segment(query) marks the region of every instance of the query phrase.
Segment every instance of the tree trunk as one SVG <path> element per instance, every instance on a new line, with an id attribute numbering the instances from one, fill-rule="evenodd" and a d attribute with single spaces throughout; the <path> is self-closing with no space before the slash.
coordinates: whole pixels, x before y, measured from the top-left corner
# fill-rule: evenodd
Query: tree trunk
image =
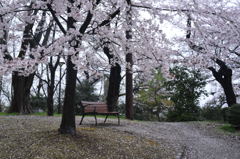
<path id="1" fill-rule="evenodd" d="M 63 110 L 62 120 L 59 131 L 62 133 L 72 134 L 72 135 L 76 134 L 75 119 L 75 113 L 74 109 L 75 103 L 76 85 L 77 75 L 77 70 L 74 69 L 74 65 L 71 60 L 71 55 L 69 55 L 67 59 L 66 81 L 66 85 L 64 101 Z M 82 36 L 85 32 L 92 20 L 93 16 L 92 12 L 89 10 L 85 19 L 79 30 L 80 35 L 69 41 L 70 45 L 76 50 L 80 45 L 80 42 L 82 38 Z M 67 28 L 68 30 L 72 29 L 76 30 L 75 25 L 77 21 L 69 14 L 70 15 L 67 20 Z M 52 10 L 50 4 L 48 4 L 48 8 L 50 8 L 51 13 L 52 13 L 55 20 L 58 24 L 60 28 L 63 32 L 64 34 L 68 34 L 67 33 L 57 18 L 55 14 Z M 67 8 L 67 12 L 71 14 L 71 8 Z M 95 4 L 96 5 L 100 4 L 100 0 L 97 0 Z M 73 4 L 75 1 L 71 0 L 67 1 Z M 76 43 L 77 44 L 73 44 L 73 39 Z M 76 51 L 75 56 L 79 55 Z"/>
<path id="2" fill-rule="evenodd" d="M 53 116 L 54 110 L 53 111 L 54 102 L 53 98 L 54 94 L 55 80 L 55 72 L 52 72 L 51 70 L 51 77 L 50 82 L 48 86 L 48 91 L 47 102 L 47 106 L 48 110 L 47 112 L 48 116 Z"/>
<path id="3" fill-rule="evenodd" d="M 63 108 L 61 126 L 60 124 L 59 132 L 63 134 L 69 134 L 74 135 L 76 134 L 75 117 L 75 102 L 76 86 L 77 74 L 77 70 L 74 69 L 74 65 L 71 60 L 72 55 L 68 55 L 67 57 L 66 72 L 66 84 L 64 100 Z M 74 25 L 76 21 L 75 20 L 73 17 L 69 16 L 67 22 L 67 28 L 68 30 L 72 29 L 76 29 Z M 80 32 L 83 34 L 84 34 L 85 31 L 88 25 L 85 24 L 86 22 L 86 20 L 80 28 Z M 81 38 L 80 36 L 79 40 L 76 40 L 76 44 L 74 45 L 70 43 L 73 41 L 69 41 L 70 45 L 75 49 L 79 47 L 78 46 Z M 71 9 L 69 8 L 67 8 L 67 12 L 70 13 L 71 13 Z M 74 1 L 68 0 L 70 3 L 74 3 Z M 83 26 L 84 24 L 84 29 L 82 31 L 84 32 L 81 32 Z M 78 53 L 74 54 L 77 55 L 77 54 Z"/>
<path id="4" fill-rule="evenodd" d="M 39 82 L 37 88 L 37 92 L 36 96 L 39 97 L 40 97 L 41 93 L 42 92 L 40 92 L 43 86 L 42 81 L 43 83 L 42 79 L 39 79 Z M 42 78 L 42 75 L 41 76 Z"/>
<path id="5" fill-rule="evenodd" d="M 133 53 L 129 52 L 130 41 L 132 38 L 132 32 L 131 28 L 132 24 L 131 5 L 131 0 L 126 0 L 128 4 L 128 9 L 126 14 L 127 18 L 126 18 L 128 29 L 127 27 L 126 34 L 127 43 L 126 50 L 126 60 L 127 64 L 126 73 L 126 118 L 132 120 L 133 118 L 133 84 L 132 69 L 133 63 L 132 54 Z"/>
<path id="6" fill-rule="evenodd" d="M 234 104 L 236 104 L 236 97 L 233 89 L 232 82 L 233 81 L 229 80 L 227 82 L 222 84 L 222 86 L 224 90 L 226 97 L 227 102 L 229 107 L 233 105 Z"/>
<path id="7" fill-rule="evenodd" d="M 33 83 L 33 81 L 35 73 L 33 73 L 25 77 L 26 76 L 19 75 L 19 72 L 15 71 L 12 75 L 12 81 L 13 93 L 12 102 L 10 107 L 9 112 L 14 112 L 24 114 L 28 114 L 32 112 L 32 110 L 30 104 L 30 90 Z M 23 36 L 20 49 L 18 56 L 18 58 L 23 59 L 25 58 L 28 49 L 32 49 L 37 47 L 38 44 L 41 40 L 42 34 L 41 30 L 39 33 L 37 30 L 33 37 L 32 34 L 32 30 L 35 22 L 31 22 L 26 25 L 23 32 Z M 36 30 L 41 29 L 44 25 L 46 12 L 44 12 L 42 16 L 42 18 L 38 24 Z M 38 11 L 38 10 L 33 11 L 31 10 L 30 9 L 29 14 L 29 15 L 33 16 L 37 15 Z M 30 8 L 32 7 L 33 3 L 30 3 Z M 8 56 L 4 58 L 8 59 Z M 45 36 L 48 37 L 49 35 Z"/>
<path id="8" fill-rule="evenodd" d="M 74 135 L 76 134 L 75 117 L 75 102 L 76 86 L 77 74 L 77 70 L 74 69 L 74 65 L 71 60 L 72 55 L 68 55 L 67 59 L 66 74 L 66 84 L 64 100 L 62 118 L 61 124 L 59 130 L 60 133 L 65 134 L 69 134 Z M 90 11 L 89 11 L 85 21 L 84 22 L 80 28 L 80 29 L 79 33 L 84 34 L 87 28 L 91 21 L 93 15 L 92 15 Z M 78 40 L 74 39 L 71 41 L 69 41 L 70 45 L 76 50 L 79 47 L 80 43 L 81 37 L 79 37 Z M 68 27 L 68 31 L 70 28 L 75 29 L 74 25 L 76 21 L 72 17 L 68 17 L 68 21 L 67 23 Z M 71 44 L 73 40 L 77 43 Z M 74 56 L 78 56 L 78 55 L 77 51 Z M 70 8 L 68 8 L 68 12 L 70 12 Z"/>
<path id="9" fill-rule="evenodd" d="M 12 103 L 10 107 L 9 112 L 11 113 L 16 112 L 14 113 L 27 114 L 32 113 L 32 109 L 30 105 L 30 90 L 33 83 L 34 75 L 34 73 L 26 77 L 19 75 L 18 76 L 18 72 L 13 72 L 12 77 L 12 82 L 13 92 Z"/>
<path id="10" fill-rule="evenodd" d="M 74 65 L 71 60 L 71 56 L 68 56 L 67 62 L 66 79 L 66 85 L 64 102 L 63 109 L 62 120 L 59 131 L 64 134 L 70 134 L 75 135 L 76 131 L 75 122 L 75 113 L 74 109 L 75 105 L 75 95 L 77 74 L 77 70 L 74 69 Z"/>
<path id="11" fill-rule="evenodd" d="M 118 100 L 119 96 L 120 89 L 121 77 L 121 68 L 119 64 L 114 65 L 116 66 L 111 66 L 109 82 L 107 98 L 108 109 L 109 111 L 113 111 L 117 105 Z"/>
<path id="12" fill-rule="evenodd" d="M 111 66 L 110 73 L 108 88 L 107 99 L 108 110 L 110 111 L 114 111 L 114 110 L 117 105 L 118 100 L 119 96 L 120 89 L 121 77 L 121 66 L 117 63 L 115 63 L 115 64 Z M 110 54 L 109 44 L 111 44 L 108 42 L 104 44 L 105 46 L 103 48 L 104 53 L 105 53 L 109 60 L 109 64 L 114 58 L 114 56 L 111 52 Z"/>
<path id="13" fill-rule="evenodd" d="M 62 75 L 62 64 L 60 64 L 60 72 L 59 85 L 58 99 L 58 105 L 57 112 L 59 115 L 62 111 L 61 95 L 61 89 Z"/>
<path id="14" fill-rule="evenodd" d="M 211 70 L 216 80 L 220 83 L 224 90 L 224 94 L 225 93 L 228 106 L 230 107 L 234 104 L 236 104 L 236 96 L 234 92 L 234 90 L 232 84 L 232 69 L 231 69 L 225 64 L 226 63 L 222 61 L 218 59 L 217 58 L 216 62 L 220 67 L 220 68 L 217 72 L 213 67 L 209 67 L 209 70 Z"/>
<path id="15" fill-rule="evenodd" d="M 132 69 L 132 65 L 131 68 L 127 68 L 126 73 L 126 118 L 132 120 L 133 120 L 133 86 Z M 129 53 L 126 55 L 126 59 L 127 63 L 133 64 L 132 63 L 132 55 L 133 54 Z"/>

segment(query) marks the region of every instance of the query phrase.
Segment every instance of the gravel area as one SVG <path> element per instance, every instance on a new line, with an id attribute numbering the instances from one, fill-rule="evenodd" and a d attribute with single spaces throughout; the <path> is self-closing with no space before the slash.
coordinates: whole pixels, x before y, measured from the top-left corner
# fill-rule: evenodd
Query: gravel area
<path id="1" fill-rule="evenodd" d="M 219 124 L 212 122 L 179 122 L 175 123 L 165 122 L 145 122 L 133 121 L 121 120 L 121 126 L 114 125 L 114 123 L 118 123 L 113 118 L 107 121 L 111 127 L 118 130 L 135 134 L 149 138 L 154 140 L 169 147 L 169 149 L 174 149 L 176 158 L 201 159 L 240 159 L 240 136 L 236 135 L 228 134 L 218 129 L 223 124 Z M 94 124 L 94 119 L 90 117 L 85 119 L 83 124 Z M 102 118 L 97 120 L 103 120 Z"/>
<path id="2" fill-rule="evenodd" d="M 83 125 L 78 125 L 81 117 L 76 116 L 77 132 L 78 135 L 74 137 L 67 135 L 58 134 L 57 129 L 59 128 L 61 117 L 27 116 L 0 116 L 0 158 L 3 159 L 83 159 L 89 158 L 96 159 L 167 159 L 240 159 L 240 136 L 223 132 L 219 128 L 222 124 L 206 122 L 180 122 L 176 123 L 160 122 L 146 122 L 122 120 L 119 127 L 116 119 L 108 119 L 106 124 L 103 124 L 103 118 L 98 118 L 98 126 L 95 126 L 94 117 L 85 117 L 83 121 Z"/>

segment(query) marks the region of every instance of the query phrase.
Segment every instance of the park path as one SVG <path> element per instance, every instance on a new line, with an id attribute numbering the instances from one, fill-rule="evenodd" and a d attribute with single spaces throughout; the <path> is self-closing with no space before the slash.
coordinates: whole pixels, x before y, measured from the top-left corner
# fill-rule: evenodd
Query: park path
<path id="1" fill-rule="evenodd" d="M 99 124 L 99 126 L 108 126 L 115 129 L 129 133 L 146 137 L 154 140 L 171 148 L 175 150 L 176 154 L 176 158 L 197 159 L 240 159 L 240 136 L 226 134 L 215 128 L 219 125 L 215 123 L 193 122 L 175 122 L 171 123 L 167 122 L 143 122 L 135 121 L 121 120 L 121 126 L 114 125 L 118 122 L 114 119 L 109 119 L 107 124 Z M 95 118 L 89 117 L 84 119 L 84 125 L 93 124 Z M 103 122 L 103 119 L 98 119 L 99 123 Z"/>

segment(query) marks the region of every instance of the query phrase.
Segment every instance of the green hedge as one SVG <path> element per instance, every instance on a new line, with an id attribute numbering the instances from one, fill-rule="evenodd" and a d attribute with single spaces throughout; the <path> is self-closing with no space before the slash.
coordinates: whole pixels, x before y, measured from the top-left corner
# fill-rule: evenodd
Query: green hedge
<path id="1" fill-rule="evenodd" d="M 228 120 L 230 124 L 237 128 L 240 128 L 240 104 L 236 104 L 232 105 L 229 109 L 228 114 Z"/>

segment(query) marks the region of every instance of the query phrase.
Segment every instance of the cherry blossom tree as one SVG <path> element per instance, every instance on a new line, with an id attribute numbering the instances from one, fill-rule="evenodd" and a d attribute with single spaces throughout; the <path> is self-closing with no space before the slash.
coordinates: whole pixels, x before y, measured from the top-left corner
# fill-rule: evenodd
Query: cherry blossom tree
<path id="1" fill-rule="evenodd" d="M 212 71 L 213 75 L 217 81 L 221 84 L 225 93 L 228 106 L 230 106 L 236 103 L 236 96 L 233 89 L 232 80 L 232 70 L 231 68 L 239 64 L 234 60 L 239 57 L 238 52 L 239 39 L 235 39 L 238 35 L 238 19 L 232 19 L 231 16 L 236 9 L 236 7 L 234 3 L 224 1 L 220 1 L 215 5 L 211 5 L 197 2 L 193 5 L 196 10 L 187 12 L 187 30 L 186 41 L 190 48 L 196 52 L 197 52 L 196 58 L 201 61 L 197 62 L 199 66 L 204 67 L 208 66 L 208 69 Z M 211 66 L 210 66 L 213 61 L 221 68 L 217 71 Z M 230 67 L 227 66 L 225 62 L 230 63 Z M 190 24 L 193 23 L 194 27 Z M 231 35 L 231 37 L 228 36 Z"/>
<path id="2" fill-rule="evenodd" d="M 98 0 L 44 0 L 40 1 L 22 0 L 7 2 L 1 2 L 0 25 L 2 31 L 0 35 L 1 52 L 0 63 L 0 74 L 10 73 L 12 72 L 22 77 L 23 81 L 34 73 L 39 63 L 46 63 L 49 57 L 60 57 L 66 59 L 66 85 L 62 121 L 59 131 L 62 133 L 76 134 L 74 106 L 75 106 L 75 93 L 77 74 L 81 75 L 86 71 L 90 74 L 103 75 L 104 70 L 110 70 L 110 76 L 114 76 L 117 81 L 110 79 L 112 83 L 109 87 L 113 87 L 114 93 L 114 98 L 107 99 L 111 110 L 114 106 L 119 92 L 119 87 L 121 72 L 126 72 L 126 81 L 129 94 L 128 104 L 131 109 L 132 101 L 132 82 L 130 79 L 135 76 L 135 72 L 141 72 L 141 77 L 147 79 L 152 77 L 152 69 L 161 66 L 163 73 L 168 76 L 169 66 L 182 64 L 197 68 L 206 68 L 211 67 L 212 59 L 222 59 L 231 66 L 239 67 L 236 60 L 239 56 L 239 35 L 239 18 L 235 14 L 240 12 L 237 8 L 237 2 L 221 1 L 216 2 L 211 0 L 206 1 L 194 0 L 185 0 L 181 1 L 169 0 L 162 2 L 155 0 L 148 1 L 128 0 L 108 0 L 104 1 Z M 180 35 L 173 35 L 174 38 L 168 39 L 165 34 L 166 23 L 178 28 Z M 54 41 L 47 40 L 48 36 L 53 36 L 53 33 L 47 33 L 51 21 L 55 22 L 59 31 Z M 20 45 L 17 50 L 20 54 L 18 58 L 14 56 L 14 51 L 8 46 L 17 40 Z M 192 24 L 190 29 L 186 24 L 189 15 L 191 16 Z M 191 37 L 186 38 L 186 32 L 191 31 Z M 191 46 L 193 43 L 197 47 L 198 51 Z M 17 28 L 18 32 L 13 35 L 13 31 Z M 128 112 L 130 120 L 132 110 Z M 109 95 L 113 91 L 109 88 Z"/>
<path id="3" fill-rule="evenodd" d="M 5 1 L 1 3 L 1 28 L 3 31 L 1 35 L 2 42 L 1 49 L 3 59 L 2 62 L 1 69 L 2 73 L 13 71 L 12 74 L 12 80 L 13 94 L 11 106 L 9 110 L 11 112 L 26 113 L 30 113 L 31 109 L 29 101 L 30 89 L 32 85 L 34 77 L 34 71 L 37 66 L 37 61 L 41 59 L 36 57 L 31 53 L 36 51 L 39 45 L 46 45 L 49 36 L 43 29 L 45 28 L 46 12 L 40 12 L 38 9 L 34 10 L 34 3 L 30 1 L 26 1 L 10 2 Z M 15 54 L 15 50 L 11 50 L 8 46 L 15 41 L 18 41 L 18 55 Z M 17 34 L 15 36 L 14 31 L 17 30 Z M 22 12 L 20 11 L 21 9 L 26 11 Z M 40 54 L 36 55 L 40 57 Z"/>
<path id="4" fill-rule="evenodd" d="M 66 57 L 67 61 L 65 98 L 64 101 L 62 121 L 59 129 L 61 133 L 66 133 L 75 134 L 74 100 L 77 74 L 77 70 L 80 70 L 80 73 L 87 69 L 87 63 L 94 64 L 98 66 L 94 71 L 99 73 L 99 68 L 103 67 L 110 68 L 115 65 L 117 66 L 117 76 L 119 76 L 120 65 L 124 70 L 129 69 L 128 73 L 131 74 L 136 70 L 142 70 L 145 72 L 150 72 L 151 68 L 160 65 L 162 60 L 166 57 L 162 54 L 168 54 L 167 47 L 163 46 L 164 38 L 163 34 L 159 28 L 158 23 L 150 22 L 153 18 L 146 20 L 141 18 L 141 13 L 137 9 L 132 11 L 131 26 L 133 29 L 129 30 L 129 22 L 126 22 L 128 18 L 127 14 L 131 5 L 130 1 L 118 1 L 114 0 L 104 1 L 97 0 L 93 1 L 81 0 L 64 0 L 40 1 L 18 0 L 5 5 L 1 11 L 3 33 L 1 33 L 1 43 L 2 61 L 0 70 L 2 74 L 9 72 L 18 72 L 23 78 L 33 76 L 36 69 L 39 63 L 46 63 L 48 57 L 55 56 L 61 56 Z M 6 59 L 15 53 L 8 48 L 8 44 L 17 39 L 22 42 L 22 47 L 18 48 L 20 54 L 19 58 Z M 48 37 L 53 35 L 46 32 L 51 28 L 49 23 L 52 19 L 55 22 L 60 32 L 54 42 L 49 42 Z M 4 18 L 12 17 L 12 27 L 18 28 L 17 38 L 5 34 L 15 29 L 4 27 L 8 22 Z M 95 42 L 102 44 L 101 40 L 105 39 L 112 45 L 104 45 L 102 52 L 91 46 L 94 38 Z M 100 60 L 103 54 L 106 55 L 105 59 Z M 125 56 L 133 58 L 125 61 Z M 132 69 L 129 68 L 129 64 L 134 64 Z M 13 20 L 13 16 L 17 17 L 17 20 Z M 109 48 L 109 54 L 105 51 Z M 161 19 L 161 14 L 157 15 Z"/>
<path id="5" fill-rule="evenodd" d="M 178 34 L 171 36 L 174 38 L 169 39 L 172 45 L 172 48 L 175 48 L 175 52 L 173 51 L 168 61 L 172 61 L 171 64 L 182 65 L 186 65 L 195 69 L 200 69 L 209 74 L 209 70 L 212 72 L 214 77 L 222 86 L 227 98 L 227 102 L 229 106 L 236 102 L 235 94 L 232 87 L 239 93 L 239 85 L 236 81 L 239 77 L 239 61 L 238 63 L 239 55 L 239 19 L 237 15 L 239 14 L 239 1 L 227 1 L 223 0 L 217 1 L 209 0 L 205 1 L 197 0 L 184 0 L 180 2 L 177 2 L 173 0 L 169 0 L 162 3 L 143 2 L 143 3 L 134 4 L 134 7 L 155 10 L 155 12 L 163 12 L 168 13 L 168 16 L 173 17 L 168 20 L 167 21 L 178 30 Z M 219 67 L 219 71 L 215 70 Z M 225 73 L 223 71 L 226 66 Z"/>
<path id="6" fill-rule="evenodd" d="M 107 37 L 107 43 L 113 44 L 109 46 L 104 45 L 103 51 L 106 55 L 109 48 L 109 54 L 113 57 L 119 57 L 110 59 L 110 64 L 121 65 L 124 67 L 126 51 L 125 50 L 128 44 L 128 52 L 131 52 L 134 60 L 141 59 L 138 61 L 144 61 L 146 57 L 150 60 L 155 60 L 154 56 L 159 52 L 155 51 L 162 46 L 157 43 L 162 37 L 157 38 L 156 40 L 148 38 L 154 35 L 142 34 L 142 30 L 133 30 L 138 34 L 133 35 L 131 44 L 127 42 L 125 32 L 129 29 L 126 23 L 126 14 L 129 4 L 124 1 L 120 2 L 116 0 L 113 6 L 111 0 L 107 3 L 106 1 L 104 7 L 100 1 L 98 1 L 88 6 L 82 3 L 81 8 L 72 1 L 70 1 L 68 8 L 68 16 L 70 15 L 73 17 L 68 17 L 67 24 L 68 28 L 66 30 L 56 15 L 59 15 L 50 4 L 47 5 L 54 19 L 61 29 L 65 37 L 58 41 L 64 43 L 65 49 L 68 48 L 67 54 L 68 58 L 67 71 L 67 78 L 66 82 L 67 84 L 65 94 L 62 123 L 60 128 L 60 132 L 74 134 L 75 130 L 75 122 L 73 108 L 71 101 L 74 101 L 74 95 L 73 90 L 75 90 L 74 84 L 76 80 L 75 76 L 77 67 L 80 71 L 86 69 L 86 63 L 97 63 L 101 66 L 101 61 L 97 55 L 95 50 L 92 54 L 88 44 L 92 42 L 91 39 L 94 38 L 94 42 L 99 41 L 100 45 L 103 37 Z M 141 38 L 150 39 L 156 49 L 147 49 L 151 48 L 148 43 L 138 48 Z M 74 10 L 80 10 L 82 9 L 86 11 L 85 19 L 81 19 L 71 12 Z M 137 27 L 143 25 L 139 19 L 138 19 L 131 25 L 135 28 L 139 28 Z M 150 55 L 141 52 L 148 50 Z M 136 68 L 140 69 L 142 65 L 136 65 Z M 136 18 L 138 15 L 138 11 L 134 12 Z M 103 10 L 107 11 L 107 14 L 103 14 Z M 146 28 L 147 29 L 151 29 L 150 25 Z M 142 64 L 145 62 L 138 62 L 138 64 Z M 117 59 L 117 63 L 113 62 Z M 78 26 L 78 21 L 81 22 Z M 117 16 L 118 14 L 118 18 L 114 18 Z M 77 28 L 81 28 L 78 31 Z M 142 56 L 146 56 L 143 59 Z"/>

